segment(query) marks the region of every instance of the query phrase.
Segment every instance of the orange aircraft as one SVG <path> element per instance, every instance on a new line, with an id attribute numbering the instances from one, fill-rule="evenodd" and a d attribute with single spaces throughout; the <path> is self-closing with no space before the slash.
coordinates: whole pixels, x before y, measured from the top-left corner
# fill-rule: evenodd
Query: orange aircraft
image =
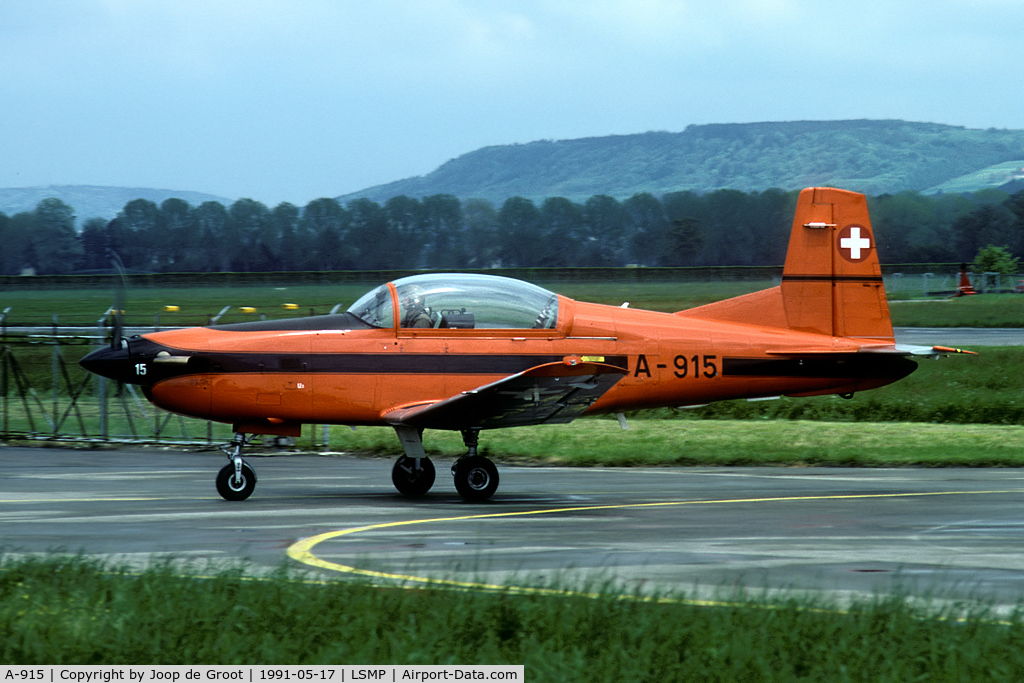
<path id="1" fill-rule="evenodd" d="M 946 347 L 907 347 L 895 342 L 865 196 L 832 188 L 807 188 L 799 196 L 781 286 L 672 314 L 574 301 L 523 281 L 481 274 L 422 274 L 386 283 L 367 293 L 343 314 L 160 331 L 118 340 L 80 361 L 91 372 L 142 386 L 148 399 L 161 408 L 184 415 L 233 424 L 235 437 L 224 449 L 230 461 L 215 478 L 219 493 L 228 500 L 245 500 L 254 490 L 257 475 L 240 457 L 248 434 L 299 436 L 302 423 L 393 426 L 404 451 L 391 470 L 394 486 L 405 496 L 423 496 L 434 483 L 435 470 L 422 445 L 424 429 L 460 430 L 468 451 L 452 468 L 456 490 L 468 501 L 487 500 L 498 488 L 499 474 L 491 461 L 477 453 L 479 431 L 491 428 L 569 422 L 582 415 L 617 413 L 644 408 L 698 405 L 725 399 L 836 394 L 845 397 L 901 379 L 917 368 L 910 356 L 960 352 Z"/>

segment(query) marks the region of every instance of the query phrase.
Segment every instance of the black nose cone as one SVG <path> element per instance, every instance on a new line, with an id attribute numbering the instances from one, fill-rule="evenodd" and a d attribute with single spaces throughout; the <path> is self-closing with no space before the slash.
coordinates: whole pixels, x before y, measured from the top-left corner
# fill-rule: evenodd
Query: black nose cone
<path id="1" fill-rule="evenodd" d="M 126 345 L 119 347 L 106 347 L 93 351 L 80 360 L 80 365 L 89 372 L 122 382 L 132 382 L 135 378 L 134 369 L 131 362 L 129 352 Z"/>

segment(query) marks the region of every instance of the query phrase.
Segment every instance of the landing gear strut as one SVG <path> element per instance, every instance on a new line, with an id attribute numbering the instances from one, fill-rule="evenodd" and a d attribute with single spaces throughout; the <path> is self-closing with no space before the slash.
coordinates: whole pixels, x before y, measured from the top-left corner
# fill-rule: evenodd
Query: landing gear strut
<path id="1" fill-rule="evenodd" d="M 456 489 L 465 500 L 471 502 L 484 501 L 491 497 L 497 489 L 499 482 L 499 476 L 495 465 L 487 458 L 477 454 L 479 429 L 462 430 L 463 439 L 468 452 L 453 465 L 452 472 Z"/>
<path id="2" fill-rule="evenodd" d="M 216 478 L 216 487 L 218 492 L 224 499 L 234 501 L 243 500 L 249 497 L 254 491 L 257 479 L 254 470 L 242 460 L 241 455 L 243 446 L 250 442 L 243 433 L 236 433 L 231 443 L 221 447 L 231 462 L 220 470 Z"/>

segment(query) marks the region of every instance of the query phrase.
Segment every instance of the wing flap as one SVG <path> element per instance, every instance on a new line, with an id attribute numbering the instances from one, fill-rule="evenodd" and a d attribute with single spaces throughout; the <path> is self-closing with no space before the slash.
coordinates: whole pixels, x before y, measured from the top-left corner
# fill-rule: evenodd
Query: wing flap
<path id="1" fill-rule="evenodd" d="M 421 428 L 453 430 L 494 428 L 551 423 L 568 423 L 584 412 L 627 373 L 624 368 L 600 363 L 583 362 L 572 365 L 558 362 L 541 365 L 438 402 L 396 408 L 383 414 L 384 420 L 393 425 L 401 424 Z"/>

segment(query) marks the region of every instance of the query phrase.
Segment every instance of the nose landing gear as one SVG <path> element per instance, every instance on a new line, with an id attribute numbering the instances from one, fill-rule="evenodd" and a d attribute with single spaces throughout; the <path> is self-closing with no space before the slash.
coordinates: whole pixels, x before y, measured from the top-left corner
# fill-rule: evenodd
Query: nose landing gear
<path id="1" fill-rule="evenodd" d="M 221 447 L 231 462 L 220 470 L 216 478 L 216 487 L 219 494 L 226 500 L 235 501 L 243 500 L 249 497 L 254 491 L 257 479 L 254 470 L 242 460 L 241 455 L 243 446 L 250 442 L 244 434 L 236 433 L 231 443 Z"/>

